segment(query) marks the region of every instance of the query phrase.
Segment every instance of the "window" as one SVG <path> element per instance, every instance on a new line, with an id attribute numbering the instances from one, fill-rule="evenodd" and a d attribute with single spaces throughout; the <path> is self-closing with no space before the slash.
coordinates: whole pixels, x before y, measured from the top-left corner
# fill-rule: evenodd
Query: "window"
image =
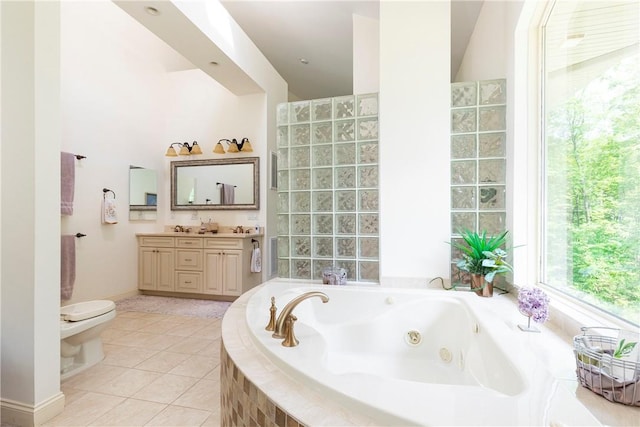
<path id="1" fill-rule="evenodd" d="M 640 324 L 640 47 L 640 3 L 636 1 L 557 1 L 552 7 L 543 25 L 543 157 L 542 282 L 547 285 L 636 325 Z"/>

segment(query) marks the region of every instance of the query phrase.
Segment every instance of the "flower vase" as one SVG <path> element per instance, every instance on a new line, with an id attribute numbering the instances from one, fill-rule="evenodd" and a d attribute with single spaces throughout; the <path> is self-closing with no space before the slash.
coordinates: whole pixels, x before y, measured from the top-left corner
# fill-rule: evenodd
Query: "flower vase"
<path id="1" fill-rule="evenodd" d="M 489 282 L 485 281 L 485 276 L 480 274 L 471 274 L 471 282 L 470 284 L 471 290 L 475 292 L 478 296 L 485 297 L 493 297 L 493 284 Z"/>
<path id="2" fill-rule="evenodd" d="M 541 331 L 540 330 L 533 326 L 531 326 L 531 320 L 532 316 L 533 315 L 529 314 L 521 313 L 527 316 L 528 320 L 527 325 L 518 325 L 519 329 L 520 329 L 525 332 L 535 332 L 539 333 Z"/>

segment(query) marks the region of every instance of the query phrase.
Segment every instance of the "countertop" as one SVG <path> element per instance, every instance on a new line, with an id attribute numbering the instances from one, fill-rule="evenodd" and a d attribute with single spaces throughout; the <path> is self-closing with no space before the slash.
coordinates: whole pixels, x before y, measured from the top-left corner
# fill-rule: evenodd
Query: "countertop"
<path id="1" fill-rule="evenodd" d="M 264 234 L 250 233 L 215 233 L 207 232 L 209 233 L 200 234 L 196 232 L 157 232 L 155 233 L 136 233 L 136 236 L 149 237 L 183 237 L 206 238 L 233 238 L 246 239 L 251 238 L 262 237 Z"/>

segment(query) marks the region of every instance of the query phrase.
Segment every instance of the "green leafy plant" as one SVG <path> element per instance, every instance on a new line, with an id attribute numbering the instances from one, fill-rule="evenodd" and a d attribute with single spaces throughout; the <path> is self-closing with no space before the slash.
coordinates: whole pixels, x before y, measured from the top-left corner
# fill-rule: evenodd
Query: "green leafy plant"
<path id="1" fill-rule="evenodd" d="M 512 267 L 506 262 L 507 252 L 502 248 L 506 246 L 508 230 L 494 236 L 487 236 L 486 230 L 480 233 L 466 229 L 459 232 L 464 242 L 451 242 L 456 249 L 460 250 L 462 257 L 456 264 L 459 269 L 474 274 L 484 275 L 486 282 L 491 283 L 494 279 L 496 275 L 505 274 L 512 271 Z"/>
<path id="2" fill-rule="evenodd" d="M 621 358 L 626 356 L 630 354 L 633 350 L 637 343 L 638 342 L 626 342 L 625 344 L 625 339 L 621 339 L 618 344 L 618 345 L 613 354 L 614 358 Z"/>

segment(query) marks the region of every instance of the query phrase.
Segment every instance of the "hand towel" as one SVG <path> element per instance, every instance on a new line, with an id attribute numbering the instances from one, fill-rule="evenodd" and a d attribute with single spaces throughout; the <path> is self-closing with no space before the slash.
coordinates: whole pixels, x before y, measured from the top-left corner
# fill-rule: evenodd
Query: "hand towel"
<path id="1" fill-rule="evenodd" d="M 222 184 L 221 189 L 221 203 L 227 205 L 234 204 L 235 202 L 235 190 L 233 185 L 227 184 Z"/>
<path id="2" fill-rule="evenodd" d="M 61 215 L 72 215 L 73 213 L 74 190 L 75 184 L 75 155 L 71 153 L 61 152 Z"/>
<path id="3" fill-rule="evenodd" d="M 61 300 L 68 300 L 71 298 L 76 274 L 76 258 L 75 241 L 76 237 L 73 235 L 65 235 L 61 237 Z"/>
<path id="4" fill-rule="evenodd" d="M 116 208 L 115 199 L 108 199 L 104 198 L 102 204 L 102 223 L 107 224 L 117 224 L 118 220 L 117 219 L 117 213 Z"/>
<path id="5" fill-rule="evenodd" d="M 250 270 L 252 273 L 256 273 L 261 272 L 261 253 L 260 248 L 257 247 L 253 249 L 251 259 L 251 266 Z"/>

